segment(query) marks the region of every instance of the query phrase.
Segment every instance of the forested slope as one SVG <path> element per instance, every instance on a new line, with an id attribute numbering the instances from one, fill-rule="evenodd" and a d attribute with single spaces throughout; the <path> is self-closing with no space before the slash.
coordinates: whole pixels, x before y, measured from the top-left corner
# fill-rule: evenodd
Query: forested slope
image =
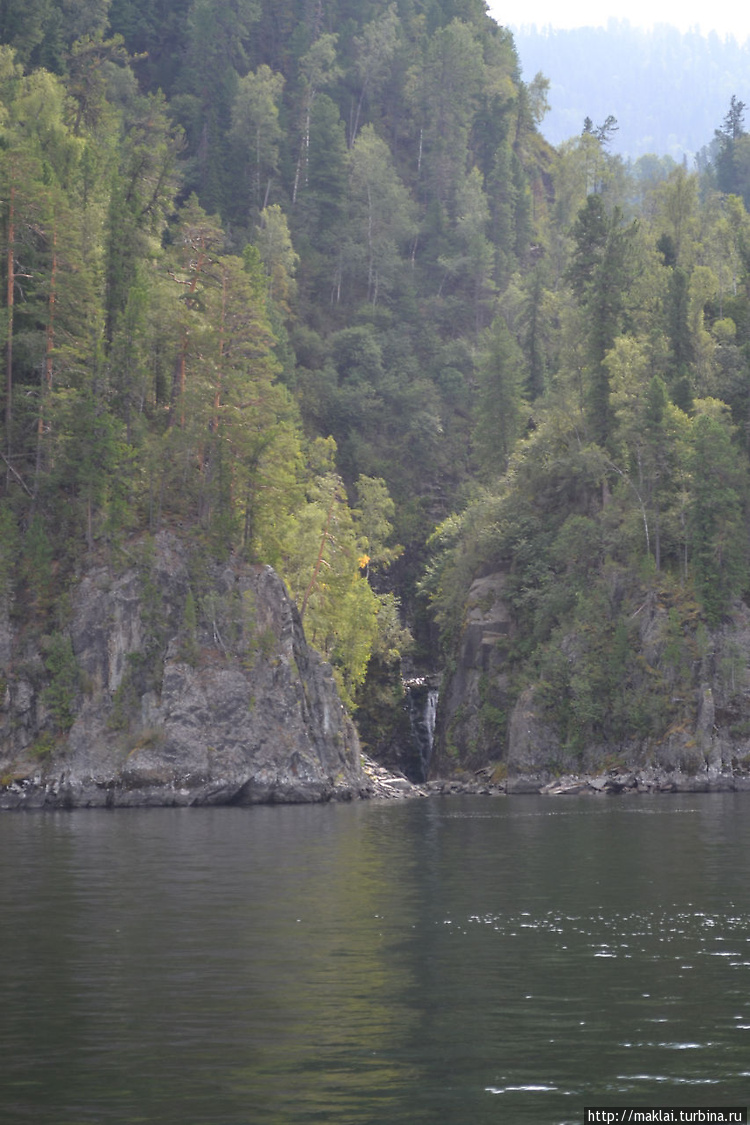
<path id="1" fill-rule="evenodd" d="M 748 587 L 748 277 L 750 228 L 742 197 L 719 190 L 731 174 L 735 191 L 748 192 L 741 158 L 747 141 L 740 104 L 734 100 L 715 141 L 716 163 L 703 178 L 678 167 L 649 185 L 618 187 L 618 163 L 605 155 L 592 190 L 567 228 L 564 259 L 555 271 L 555 240 L 536 268 L 541 297 L 535 328 L 548 383 L 509 459 L 507 473 L 435 533 L 436 559 L 426 581 L 454 656 L 441 738 L 443 765 L 455 757 L 478 764 L 509 752 L 528 768 L 553 770 L 658 759 L 693 773 L 708 767 L 746 769 L 750 758 L 747 670 L 750 656 L 743 599 Z M 561 147 L 559 170 L 573 166 L 587 146 L 595 155 L 600 142 L 595 131 Z M 506 355 L 495 369 L 508 373 L 524 360 Z M 559 177 L 556 207 L 564 201 Z"/>
<path id="2" fill-rule="evenodd" d="M 69 592 L 92 559 L 119 571 L 162 529 L 191 541 L 194 562 L 186 628 L 213 621 L 208 559 L 231 557 L 275 565 L 298 604 L 308 638 L 329 660 L 370 746 L 399 739 L 403 721 L 398 662 L 409 645 L 416 667 L 435 666 L 434 613 L 451 662 L 461 633 L 466 595 L 477 575 L 508 570 L 512 649 L 495 645 L 507 680 L 497 699 L 485 684 L 483 753 L 501 757 L 511 702 L 541 670 L 555 700 L 576 692 L 553 664 L 572 622 L 591 620 L 594 638 L 574 662 L 593 699 L 599 648 L 616 635 L 622 668 L 640 659 L 640 641 L 622 624 L 650 590 L 673 608 L 675 661 L 693 641 L 684 622 L 720 623 L 745 589 L 747 572 L 748 248 L 744 119 L 737 102 L 715 141 L 714 161 L 701 177 L 654 160 L 635 180 L 608 150 L 608 128 L 593 125 L 553 151 L 538 133 L 548 103 L 545 79 L 523 83 L 512 36 L 487 16 L 482 0 L 316 0 L 39 0 L 0 7 L 0 195 L 3 227 L 4 361 L 0 576 L 4 614 L 47 654 L 38 675 L 69 698 L 49 719 L 51 739 L 63 737 L 83 685 L 69 648 Z M 568 740 L 617 737 L 595 710 L 563 705 Z M 614 573 L 630 601 L 604 612 Z M 669 718 L 647 709 L 644 738 Z M 9 650 L 5 675 L 10 696 L 16 669 Z M 159 660 L 150 673 L 159 692 Z"/>
<path id="3" fill-rule="evenodd" d="M 550 153 L 535 131 L 539 97 L 520 83 L 512 37 L 487 18 L 481 2 L 388 5 L 199 0 L 158 3 L 7 2 L 0 11 L 0 142 L 2 154 L 4 409 L 0 551 L 4 608 L 54 646 L 66 633 L 66 592 L 92 554 L 122 567 L 133 539 L 171 525 L 211 557 L 234 553 L 277 566 L 297 601 L 309 639 L 333 662 L 344 698 L 352 705 L 373 656 L 384 670 L 396 665 L 407 636 L 382 571 L 406 549 L 400 586 L 409 594 L 423 542 L 470 476 L 474 350 L 493 314 L 496 295 L 527 255 Z M 209 595 L 195 579 L 197 613 Z"/>

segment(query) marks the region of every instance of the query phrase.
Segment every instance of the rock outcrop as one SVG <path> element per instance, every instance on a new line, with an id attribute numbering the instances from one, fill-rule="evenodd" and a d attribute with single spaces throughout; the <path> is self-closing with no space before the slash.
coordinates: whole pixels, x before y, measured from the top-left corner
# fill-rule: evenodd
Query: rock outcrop
<path id="1" fill-rule="evenodd" d="M 502 572 L 475 579 L 466 598 L 464 625 L 457 657 L 441 687 L 430 775 L 436 777 L 450 776 L 459 767 L 474 772 L 489 760 L 501 758 L 504 729 L 502 722 L 507 706 L 509 688 L 506 664 L 503 657 L 502 646 L 512 632 L 512 618 L 503 596 L 506 578 Z"/>
<path id="2" fill-rule="evenodd" d="M 560 729 L 558 700 L 550 697 L 550 685 L 531 680 L 527 671 L 525 687 L 514 684 L 508 652 L 517 641 L 512 616 L 504 597 L 506 577 L 501 571 L 474 580 L 466 601 L 464 625 L 453 664 L 441 688 L 432 776 L 472 778 L 487 765 L 496 781 L 502 778 L 506 792 L 624 792 L 709 791 L 750 788 L 750 607 L 737 600 L 722 627 L 710 631 L 698 623 L 691 634 L 685 626 L 676 640 L 668 608 L 652 593 L 632 615 L 637 631 L 637 670 L 627 685 L 632 700 L 648 699 L 653 707 L 649 726 L 634 712 L 632 724 L 624 723 L 622 737 L 608 742 L 589 737 L 572 742 L 569 731 Z M 560 658 L 576 670 L 579 641 L 573 633 L 560 639 Z"/>
<path id="3" fill-rule="evenodd" d="M 0 807 L 47 807 L 248 804 L 346 799 L 367 793 L 357 734 L 340 701 L 331 669 L 306 643 L 299 616 L 280 579 L 269 566 L 204 564 L 198 580 L 196 560 L 173 534 L 163 533 L 140 547 L 132 566 L 116 574 L 103 566 L 86 572 L 72 593 L 69 622 L 50 636 L 0 626 L 0 740 Z"/>

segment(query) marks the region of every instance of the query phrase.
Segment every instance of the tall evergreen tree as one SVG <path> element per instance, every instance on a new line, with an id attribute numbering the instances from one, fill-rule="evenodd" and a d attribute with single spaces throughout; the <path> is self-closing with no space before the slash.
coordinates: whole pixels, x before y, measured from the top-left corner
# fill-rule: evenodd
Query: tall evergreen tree
<path id="1" fill-rule="evenodd" d="M 608 215 L 602 196 L 590 195 L 573 228 L 574 250 L 568 273 L 568 279 L 586 314 L 586 329 L 588 340 L 587 417 L 592 440 L 605 445 L 612 431 L 609 378 L 604 359 L 619 333 L 630 275 L 628 253 L 630 241 L 635 228 L 625 226 L 619 207 Z"/>

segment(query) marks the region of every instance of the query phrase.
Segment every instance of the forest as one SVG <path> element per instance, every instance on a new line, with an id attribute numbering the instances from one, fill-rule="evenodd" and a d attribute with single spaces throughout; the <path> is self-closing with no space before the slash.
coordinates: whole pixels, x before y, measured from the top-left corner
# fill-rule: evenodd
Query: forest
<path id="1" fill-rule="evenodd" d="M 66 632 L 72 586 L 93 557 L 116 569 L 162 527 L 174 528 L 195 549 L 196 578 L 186 617 L 209 616 L 211 594 L 200 586 L 200 559 L 233 556 L 274 565 L 297 603 L 309 640 L 327 657 L 368 748 L 387 747 L 403 728 L 402 668 L 433 671 L 454 660 L 467 591 L 476 575 L 505 567 L 514 629 L 501 644 L 509 678 L 502 700 L 488 686 L 481 719 L 486 752 L 501 757 L 510 695 L 536 682 L 568 744 L 621 739 L 627 729 L 655 738 L 672 723 L 703 632 L 718 627 L 748 587 L 748 428 L 750 424 L 750 142 L 741 101 L 732 95 L 695 171 L 657 153 L 633 170 L 611 151 L 615 119 L 580 121 L 580 130 L 554 149 L 539 132 L 550 101 L 544 74 L 524 83 L 512 34 L 489 17 L 481 0 L 5 0 L 0 5 L 0 217 L 2 225 L 3 430 L 0 457 L 0 596 L 3 614 L 43 637 L 58 730 L 72 721 L 64 691 L 73 658 Z M 633 623 L 648 596 L 668 608 L 668 634 L 649 668 Z"/>

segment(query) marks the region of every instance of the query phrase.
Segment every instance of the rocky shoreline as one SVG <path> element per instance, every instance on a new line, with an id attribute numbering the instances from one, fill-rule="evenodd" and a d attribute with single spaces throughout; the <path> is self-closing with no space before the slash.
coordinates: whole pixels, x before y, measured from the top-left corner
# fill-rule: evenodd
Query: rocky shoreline
<path id="1" fill-rule="evenodd" d="M 362 763 L 368 786 L 361 796 L 374 799 L 399 799 L 419 797 L 466 795 L 489 796 L 537 795 L 552 796 L 615 796 L 620 795 L 731 792 L 750 792 L 750 773 L 707 770 L 699 774 L 688 774 L 681 771 L 647 767 L 632 771 L 614 770 L 597 774 L 568 774 L 551 778 L 547 776 L 521 775 L 498 781 L 492 780 L 490 768 L 477 771 L 472 778 L 434 779 L 421 784 L 412 783 L 402 774 L 390 772 L 363 754 Z"/>
<path id="2" fill-rule="evenodd" d="M 588 760 L 589 772 L 563 774 L 540 768 L 532 753 L 499 763 L 458 774 L 455 760 L 432 759 L 434 770 L 445 775 L 418 785 L 361 753 L 358 733 L 340 701 L 332 669 L 308 646 L 300 618 L 282 583 L 270 567 L 249 565 L 235 559 L 208 567 L 203 586 L 195 586 L 190 551 L 176 536 L 165 532 L 133 548 L 131 564 L 116 573 L 104 564 L 90 567 L 71 592 L 69 621 L 48 635 L 0 615 L 0 809 L 175 807 L 385 800 L 464 794 L 496 796 L 529 793 L 552 795 L 750 791 L 750 756 L 715 735 L 722 717 L 708 688 L 701 699 L 699 735 L 690 765 L 677 753 L 649 766 L 624 762 L 604 773 Z M 523 745 L 544 746 L 543 733 L 526 714 Z"/>
<path id="3" fill-rule="evenodd" d="M 190 553 L 173 534 L 159 534 L 144 561 L 114 576 L 105 565 L 88 570 L 73 593 L 71 619 L 62 638 L 72 670 L 69 704 L 72 722 L 62 736 L 53 705 L 60 689 L 46 659 L 51 638 L 14 628 L 7 617 L 0 621 L 0 810 L 101 808 L 238 806 L 402 799 L 442 792 L 475 791 L 453 781 L 416 785 L 361 753 L 356 729 L 342 706 L 330 667 L 307 645 L 299 617 L 280 580 L 270 568 L 233 563 L 213 567 L 202 617 L 191 630 L 186 624 L 190 577 Z"/>
<path id="4" fill-rule="evenodd" d="M 5 785 L 0 793 L 0 810 L 39 810 L 85 808 L 162 807 L 198 807 L 230 805 L 322 803 L 358 800 L 399 801 L 418 798 L 447 797 L 465 795 L 494 797 L 524 795 L 597 797 L 689 793 L 750 792 L 750 775 L 721 772 L 690 775 L 677 771 L 669 772 L 651 767 L 629 772 L 613 771 L 603 774 L 568 774 L 550 779 L 525 774 L 500 781 L 491 781 L 486 770 L 471 778 L 434 779 L 421 784 L 411 782 L 404 774 L 390 771 L 363 753 L 361 763 L 361 785 L 293 785 L 287 788 L 275 783 L 266 788 L 256 785 L 253 791 L 231 792 L 225 787 L 188 777 L 181 782 L 126 789 L 92 783 L 74 788 L 59 779 L 46 781 L 40 774 Z"/>
<path id="5" fill-rule="evenodd" d="M 696 774 L 689 774 L 679 770 L 668 771 L 660 768 L 649 767 L 640 770 L 591 775 L 567 775 L 548 782 L 538 790 L 541 794 L 554 795 L 575 795 L 585 793 L 611 795 L 735 792 L 750 791 L 750 774 L 717 770 L 709 770 Z M 515 778 L 513 792 L 537 791 L 532 779 Z M 528 780 L 532 788 L 524 788 L 524 783 Z"/>

